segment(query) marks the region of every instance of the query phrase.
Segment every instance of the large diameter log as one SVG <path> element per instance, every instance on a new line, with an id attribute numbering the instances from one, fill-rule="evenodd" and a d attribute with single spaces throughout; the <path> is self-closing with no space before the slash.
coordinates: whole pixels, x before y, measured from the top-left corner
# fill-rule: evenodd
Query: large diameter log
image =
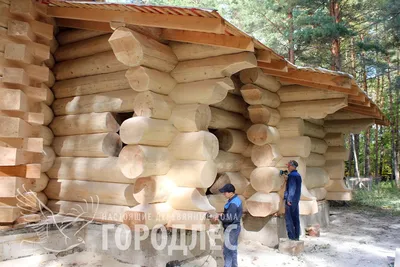
<path id="1" fill-rule="evenodd" d="M 46 146 L 45 147 L 44 145 L 42 154 L 43 156 L 41 162 L 41 171 L 43 172 L 47 172 L 52 166 L 55 160 L 56 156 L 55 152 L 52 147 Z"/>
<path id="2" fill-rule="evenodd" d="M 117 132 L 120 127 L 112 114 L 108 112 L 102 113 L 90 113 L 86 114 L 76 115 L 59 116 L 54 119 L 50 125 L 51 131 L 57 136 L 67 136 L 72 135 L 91 134 L 98 133 Z"/>
<path id="3" fill-rule="evenodd" d="M 277 128 L 279 131 L 280 137 L 283 138 L 302 136 L 303 136 L 305 131 L 304 120 L 300 118 L 286 118 L 279 120 L 281 121 L 277 124 Z"/>
<path id="4" fill-rule="evenodd" d="M 273 167 L 282 159 L 282 155 L 279 152 L 276 145 L 268 144 L 261 146 L 253 146 L 251 157 L 252 162 L 258 167 Z"/>
<path id="5" fill-rule="evenodd" d="M 229 90 L 232 90 L 234 87 L 232 80 L 228 77 L 223 78 L 213 79 L 193 82 L 187 83 L 181 83 L 176 85 L 169 95 L 174 102 L 178 104 L 190 104 L 197 103 L 209 105 L 217 103 L 223 100 L 227 95 Z"/>
<path id="6" fill-rule="evenodd" d="M 278 95 L 277 94 L 261 88 L 255 85 L 251 84 L 247 84 L 243 86 L 242 86 L 241 90 L 240 90 L 244 100 L 249 104 L 252 105 L 264 105 L 273 108 L 277 108 L 281 103 Z"/>
<path id="7" fill-rule="evenodd" d="M 40 113 L 44 114 L 44 125 L 46 125 L 46 126 L 50 124 L 54 117 L 54 114 L 51 108 L 45 104 L 44 103 L 40 103 L 40 108 L 39 113 Z"/>
<path id="8" fill-rule="evenodd" d="M 357 134 L 366 129 L 370 126 L 374 124 L 375 124 L 375 120 L 372 118 L 368 118 L 370 119 L 366 119 L 344 120 L 334 120 L 326 121 L 324 125 L 326 131 L 332 133 L 353 133 Z"/>
<path id="9" fill-rule="evenodd" d="M 324 139 L 328 145 L 329 146 L 344 146 L 345 144 L 345 134 L 339 133 L 327 133 Z"/>
<path id="10" fill-rule="evenodd" d="M 327 190 L 324 188 L 312 188 L 314 189 L 310 189 L 309 191 L 316 199 L 318 201 L 325 199 L 325 198 L 327 194 Z"/>
<path id="11" fill-rule="evenodd" d="M 244 157 L 249 158 L 251 157 L 252 151 L 252 150 L 255 145 L 251 143 L 249 143 L 246 149 L 246 150 L 241 153 Z"/>
<path id="12" fill-rule="evenodd" d="M 194 104 L 188 104 L 186 105 L 176 105 L 172 111 L 171 115 L 170 120 L 177 129 L 182 132 L 192 132 L 208 130 L 209 125 L 211 120 L 211 111 L 208 105 Z"/>
<path id="13" fill-rule="evenodd" d="M 0 109 L 3 110 L 13 110 L 28 111 L 28 98 L 25 93 L 21 90 L 11 89 L 0 89 L 0 95 L 1 93 L 2 97 L 0 100 Z"/>
<path id="14" fill-rule="evenodd" d="M 257 124 L 266 124 L 272 126 L 277 126 L 281 118 L 280 115 L 279 111 L 276 109 L 270 108 L 266 106 L 262 105 L 252 105 L 248 107 L 249 116 L 252 123 Z"/>
<path id="15" fill-rule="evenodd" d="M 265 193 L 276 192 L 280 190 L 284 182 L 284 177 L 280 176 L 280 172 L 278 168 L 272 167 L 257 167 L 251 174 L 250 181 L 252 186 L 256 191 Z"/>
<path id="16" fill-rule="evenodd" d="M 316 199 L 312 199 L 314 200 L 308 201 L 309 200 L 305 201 L 301 200 L 299 203 L 299 211 L 300 215 L 310 215 L 318 213 L 318 203 Z"/>
<path id="17" fill-rule="evenodd" d="M 329 115 L 325 118 L 326 122 L 328 120 L 345 120 L 362 119 L 367 119 L 372 117 L 369 115 L 360 114 L 349 111 L 343 110 L 341 110 L 339 111 Z"/>
<path id="18" fill-rule="evenodd" d="M 225 55 L 209 58 L 179 62 L 175 69 L 171 73 L 172 77 L 174 77 L 176 81 L 180 83 L 204 80 L 217 78 L 228 77 L 244 69 L 255 67 L 257 64 L 256 59 L 253 53 L 245 52 L 236 54 L 229 55 Z"/>
<path id="19" fill-rule="evenodd" d="M 225 184 L 230 184 L 234 185 L 236 190 L 235 193 L 240 195 L 241 193 L 242 195 L 245 189 L 248 185 L 249 184 L 248 180 L 244 177 L 238 172 L 225 172 L 218 177 L 214 183 L 209 189 L 212 194 L 218 194 L 221 192 L 219 191 Z"/>
<path id="20" fill-rule="evenodd" d="M 136 144 L 158 146 L 168 146 L 172 141 L 178 132 L 176 128 L 175 128 L 170 121 L 152 119 L 144 117 L 133 117 L 123 122 L 120 129 L 120 134 L 122 142 L 126 144 Z"/>
<path id="21" fill-rule="evenodd" d="M 339 160 L 341 159 L 337 160 L 327 160 L 324 167 L 328 174 L 331 180 L 343 180 L 343 178 L 345 175 L 345 164 L 344 160 Z"/>
<path id="22" fill-rule="evenodd" d="M 123 218 L 123 223 L 133 230 L 139 230 L 136 228 L 138 225 L 140 230 L 144 225 L 150 229 L 154 229 L 154 227 L 167 224 L 173 210 L 168 203 L 156 203 L 154 204 L 141 204 L 136 206 L 125 212 Z"/>
<path id="23" fill-rule="evenodd" d="M 250 198 L 253 194 L 254 195 L 257 191 L 252 187 L 251 182 L 245 189 L 243 193 L 243 197 L 246 199 Z"/>
<path id="24" fill-rule="evenodd" d="M 102 182 L 85 181 L 63 180 L 50 179 L 49 183 L 44 192 L 48 197 L 50 199 L 57 200 L 74 201 L 83 202 L 87 201 L 89 205 L 93 202 L 95 206 L 97 202 L 103 204 L 109 204 L 130 206 L 134 206 L 138 204 L 133 195 L 133 185 L 129 184 L 110 183 Z"/>
<path id="25" fill-rule="evenodd" d="M 315 153 L 310 153 L 309 157 L 306 158 L 306 165 L 310 167 L 322 167 L 324 166 L 326 161 L 324 155 L 319 154 Z"/>
<path id="26" fill-rule="evenodd" d="M 173 156 L 177 159 L 196 160 L 213 160 L 217 157 L 219 149 L 218 141 L 217 137 L 213 134 L 207 131 L 201 131 L 195 132 L 181 133 L 177 135 L 169 146 L 169 150 Z"/>
<path id="27" fill-rule="evenodd" d="M 218 173 L 229 172 L 235 172 L 240 171 L 240 170 L 245 158 L 240 154 L 231 153 L 220 150 L 215 160 L 215 165 L 216 163 Z"/>
<path id="28" fill-rule="evenodd" d="M 301 157 L 306 158 L 308 157 L 311 151 L 311 141 L 309 137 L 301 136 L 297 137 L 285 138 L 280 139 L 278 143 L 277 142 L 278 148 L 282 156 L 287 157 L 297 156 Z"/>
<path id="29" fill-rule="evenodd" d="M 340 192 L 328 191 L 326 196 L 326 200 L 344 201 L 351 201 L 352 199 L 352 193 L 351 191 L 345 192 Z"/>
<path id="30" fill-rule="evenodd" d="M 167 148 L 146 146 L 140 145 L 129 145 L 124 147 L 120 153 L 119 157 L 118 164 L 122 172 L 126 177 L 131 178 L 143 177 L 155 175 L 165 175 L 169 170 L 171 166 L 171 158 L 169 152 Z"/>
<path id="31" fill-rule="evenodd" d="M 133 195 L 136 201 L 141 204 L 145 204 L 163 202 L 167 201 L 170 195 L 176 188 L 175 184 L 166 176 L 152 176 L 148 177 L 144 177 L 136 179 L 134 184 Z"/>
<path id="32" fill-rule="evenodd" d="M 173 208 L 177 210 L 205 211 L 211 211 L 216 210 L 209 202 L 203 191 L 195 188 L 176 187 L 172 192 L 168 200 L 168 204 Z"/>
<path id="33" fill-rule="evenodd" d="M 304 135 L 311 137 L 313 137 L 322 139 L 325 137 L 326 133 L 323 126 L 317 125 L 313 123 L 307 122 L 309 121 L 304 121 Z"/>
<path id="34" fill-rule="evenodd" d="M 349 151 L 347 148 L 343 147 L 328 147 L 328 148 L 325 154 L 325 157 L 327 161 L 330 160 L 340 160 L 344 161 L 348 159 L 349 155 Z"/>
<path id="35" fill-rule="evenodd" d="M 250 180 L 251 174 L 252 172 L 256 167 L 252 161 L 251 158 L 245 158 L 241 167 L 240 170 L 241 175 L 243 175 L 246 179 Z"/>
<path id="36" fill-rule="evenodd" d="M 111 50 L 111 47 L 108 40 L 111 34 L 106 34 L 108 35 L 104 35 L 76 42 L 66 45 L 58 47 L 58 48 L 54 54 L 54 56 L 57 62 L 74 59 L 93 55 L 98 53 L 105 52 Z"/>
<path id="37" fill-rule="evenodd" d="M 24 214 L 30 214 L 35 213 L 39 211 L 44 207 L 42 206 L 47 204 L 48 198 L 43 192 L 28 192 L 21 195 L 17 198 L 18 202 L 17 206 L 21 208 L 21 213 Z"/>
<path id="38" fill-rule="evenodd" d="M 306 159 L 301 157 L 290 156 L 288 157 L 284 157 L 277 163 L 275 167 L 283 170 L 287 170 L 287 165 L 290 160 L 295 160 L 298 164 L 297 170 L 301 177 L 305 177 L 306 175 Z"/>
<path id="39" fill-rule="evenodd" d="M 249 141 L 258 146 L 262 146 L 266 144 L 273 144 L 278 142 L 280 138 L 279 131 L 275 127 L 264 125 L 266 124 L 253 124 L 247 131 L 247 137 Z"/>
<path id="40" fill-rule="evenodd" d="M 217 167 L 213 161 L 184 160 L 176 160 L 172 165 L 169 171 L 166 176 L 178 186 L 182 187 L 199 188 L 207 188 L 211 186 L 214 182 L 217 174 Z"/>
<path id="41" fill-rule="evenodd" d="M 347 106 L 347 98 L 339 98 L 337 99 L 316 100 L 308 101 L 304 101 L 290 102 L 282 103 L 278 108 L 279 111 L 282 117 L 300 117 L 304 119 L 321 119 L 325 118 L 329 114 L 331 114 Z"/>
<path id="42" fill-rule="evenodd" d="M 140 66 L 131 68 L 127 71 L 126 70 L 125 76 L 131 88 L 136 91 L 139 92 L 151 91 L 160 94 L 167 95 L 174 89 L 176 85 L 176 81 L 167 73 L 144 67 Z"/>
<path id="43" fill-rule="evenodd" d="M 304 183 L 308 190 L 309 189 L 323 187 L 328 184 L 329 180 L 329 176 L 327 172 L 322 168 L 318 167 L 307 167 L 307 172 L 306 177 L 302 177 Z"/>
<path id="44" fill-rule="evenodd" d="M 292 85 L 288 86 L 282 86 L 278 92 L 277 92 L 280 97 L 282 102 L 294 102 L 298 101 L 319 100 L 339 98 L 344 98 L 346 95 L 343 93 L 332 91 L 324 90 L 308 87 L 297 85 Z"/>
<path id="45" fill-rule="evenodd" d="M 118 27 L 109 39 L 109 42 L 116 57 L 120 62 L 127 66 L 132 67 L 140 66 L 140 65 L 166 72 L 169 72 L 174 69 L 178 61 L 175 55 L 170 47 L 160 43 L 153 39 L 124 27 Z"/>
<path id="46" fill-rule="evenodd" d="M 41 173 L 39 179 L 34 179 L 32 188 L 30 190 L 33 192 L 39 192 L 43 191 L 46 187 L 49 181 L 49 177 L 45 174 L 47 173 Z"/>
<path id="47" fill-rule="evenodd" d="M 246 126 L 246 119 L 241 115 L 231 112 L 212 107 L 210 107 L 211 113 L 211 120 L 209 126 L 209 128 L 214 129 L 222 129 L 226 128 L 239 129 L 244 129 Z"/>
<path id="48" fill-rule="evenodd" d="M 65 45 L 71 43 L 77 42 L 88 39 L 94 37 L 107 34 L 106 32 L 88 30 L 78 29 L 68 29 L 57 34 L 57 39 L 60 45 Z"/>
<path id="49" fill-rule="evenodd" d="M 134 108 L 134 111 L 137 116 L 149 117 L 157 119 L 169 119 L 171 115 L 174 105 L 173 101 L 168 96 L 162 95 L 148 91 L 144 92 L 138 93 L 135 99 L 133 104 Z"/>
<path id="50" fill-rule="evenodd" d="M 52 147 L 53 145 L 54 150 L 58 156 L 73 157 L 99 157 L 118 156 L 122 148 L 122 143 L 120 137 L 117 133 L 102 133 L 98 134 L 78 135 L 71 136 L 56 137 L 53 142 Z"/>
<path id="51" fill-rule="evenodd" d="M 224 207 L 227 201 L 226 196 L 225 198 L 224 194 L 219 193 L 217 194 L 211 195 L 207 195 L 208 200 L 211 205 L 215 208 L 215 212 L 222 213 L 224 212 Z M 242 195 L 237 195 L 240 199 L 242 202 L 242 208 L 243 212 L 247 212 L 246 202 L 246 198 Z"/>
<path id="52" fill-rule="evenodd" d="M 129 88 L 129 84 L 125 77 L 125 71 L 118 71 L 120 72 L 115 72 L 90 76 L 71 79 L 59 81 L 56 82 L 52 88 L 56 98 L 63 98 L 75 96 L 88 95 L 107 92 L 112 91 L 116 91 Z"/>
<path id="53" fill-rule="evenodd" d="M 242 97 L 232 94 L 227 94 L 227 96 L 221 101 L 217 103 L 212 104 L 211 106 L 224 110 L 241 114 L 244 116 L 248 113 L 247 109 L 248 105 L 243 99 Z"/>
<path id="54" fill-rule="evenodd" d="M 226 151 L 226 152 L 237 153 L 242 154 L 240 153 L 246 152 L 245 151 L 249 145 L 246 134 L 242 131 L 230 129 L 220 129 L 214 132 L 215 135 L 218 139 L 219 143 L 219 149 Z"/>
<path id="55" fill-rule="evenodd" d="M 57 64 L 55 66 L 53 69 L 54 74 L 57 80 L 63 80 L 94 75 L 115 72 L 125 70 L 129 68 L 117 60 L 117 59 L 112 51 L 107 52 L 99 53 L 91 56 L 70 60 L 64 61 Z"/>
<path id="56" fill-rule="evenodd" d="M 95 112 L 99 113 L 104 112 L 132 112 L 134 109 L 134 102 L 136 97 L 138 93 L 133 91 L 132 89 L 125 89 L 127 90 L 114 91 L 91 95 L 79 96 L 67 98 L 57 99 L 53 102 L 52 108 L 54 112 L 57 116 L 64 115 L 71 115 Z"/>
<path id="57" fill-rule="evenodd" d="M 245 84 L 254 84 L 268 90 L 272 92 L 276 92 L 280 89 L 281 85 L 280 84 L 276 79 L 276 78 L 265 74 L 260 68 L 252 68 L 250 69 L 246 69 L 241 71 L 240 74 L 240 80 Z"/>
<path id="58" fill-rule="evenodd" d="M 247 198 L 246 204 L 248 211 L 252 216 L 257 217 L 266 217 L 275 213 L 279 210 L 280 200 L 280 196 L 276 193 L 268 193 L 257 192 L 248 199 Z"/>
<path id="59" fill-rule="evenodd" d="M 346 185 L 343 179 L 339 180 L 330 180 L 328 184 L 326 185 L 325 189 L 329 192 L 347 192 L 352 191 Z"/>
<path id="60" fill-rule="evenodd" d="M 311 152 L 313 153 L 324 154 L 326 151 L 328 147 L 328 146 L 324 140 L 322 139 L 314 138 L 310 138 L 311 142 Z"/>
<path id="61" fill-rule="evenodd" d="M 169 46 L 170 45 L 173 51 L 176 55 L 179 61 L 185 61 L 195 59 L 201 59 L 218 56 L 228 54 L 232 54 L 240 52 L 242 50 L 231 48 L 206 45 L 180 42 L 170 42 Z"/>

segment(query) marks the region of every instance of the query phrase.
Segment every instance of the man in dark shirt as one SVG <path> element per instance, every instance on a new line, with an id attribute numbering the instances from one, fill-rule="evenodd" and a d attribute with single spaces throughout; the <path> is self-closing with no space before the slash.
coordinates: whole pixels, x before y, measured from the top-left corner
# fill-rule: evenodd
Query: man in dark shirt
<path id="1" fill-rule="evenodd" d="M 237 258 L 237 251 L 238 239 L 241 229 L 240 222 L 242 215 L 242 202 L 240 198 L 235 194 L 235 187 L 231 184 L 227 184 L 219 190 L 228 200 L 224 207 L 224 213 L 218 216 L 218 218 L 222 223 L 224 230 L 224 245 L 223 249 L 224 261 L 224 267 L 238 267 Z"/>
<path id="2" fill-rule="evenodd" d="M 297 171 L 298 164 L 295 160 L 290 160 L 287 165 L 289 173 L 287 181 L 286 188 L 284 195 L 285 207 L 285 218 L 287 231 L 289 239 L 294 240 L 299 240 L 300 232 L 299 206 L 299 204 L 301 193 L 301 189 L 302 179 L 300 175 Z"/>

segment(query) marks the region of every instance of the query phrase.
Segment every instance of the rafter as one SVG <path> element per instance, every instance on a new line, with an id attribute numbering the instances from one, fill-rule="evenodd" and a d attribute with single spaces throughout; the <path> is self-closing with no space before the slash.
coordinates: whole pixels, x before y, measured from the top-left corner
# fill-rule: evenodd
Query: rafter
<path id="1" fill-rule="evenodd" d="M 84 20 L 65 19 L 61 18 L 57 18 L 56 21 L 57 25 L 61 27 L 65 27 L 72 28 L 90 30 L 105 32 L 114 32 L 111 28 L 109 23 L 105 22 L 88 21 Z"/>

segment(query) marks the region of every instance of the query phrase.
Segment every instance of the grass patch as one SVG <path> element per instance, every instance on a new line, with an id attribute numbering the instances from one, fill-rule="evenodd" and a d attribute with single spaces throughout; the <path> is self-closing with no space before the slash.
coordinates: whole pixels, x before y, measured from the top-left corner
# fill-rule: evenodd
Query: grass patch
<path id="1" fill-rule="evenodd" d="M 357 189 L 353 191 L 353 199 L 351 202 L 351 206 L 359 208 L 371 209 L 373 210 L 391 214 L 391 215 L 400 216 L 400 190 L 396 186 L 394 182 L 382 182 L 376 185 L 373 185 L 371 191 Z"/>

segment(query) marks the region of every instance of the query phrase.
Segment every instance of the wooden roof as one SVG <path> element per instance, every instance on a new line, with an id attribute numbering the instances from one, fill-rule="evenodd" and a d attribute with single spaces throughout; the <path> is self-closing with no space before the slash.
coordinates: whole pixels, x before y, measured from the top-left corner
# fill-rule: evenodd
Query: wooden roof
<path id="1" fill-rule="evenodd" d="M 258 65 L 265 73 L 276 77 L 281 82 L 287 84 L 297 84 L 325 90 L 341 92 L 348 95 L 348 105 L 344 110 L 369 116 L 376 119 L 376 124 L 389 125 L 378 106 L 360 88 L 352 76 L 345 73 L 332 71 L 320 68 L 306 68 L 293 65 L 271 49 L 226 21 L 216 10 L 167 6 L 157 6 L 95 2 L 64 1 L 56 0 L 43 0 L 40 2 L 47 5 L 47 14 L 56 18 L 58 26 L 95 30 L 99 31 L 112 32 L 112 23 L 123 23 L 145 28 L 152 37 L 161 40 L 186 42 L 225 47 L 243 51 L 250 51 L 256 54 Z"/>

